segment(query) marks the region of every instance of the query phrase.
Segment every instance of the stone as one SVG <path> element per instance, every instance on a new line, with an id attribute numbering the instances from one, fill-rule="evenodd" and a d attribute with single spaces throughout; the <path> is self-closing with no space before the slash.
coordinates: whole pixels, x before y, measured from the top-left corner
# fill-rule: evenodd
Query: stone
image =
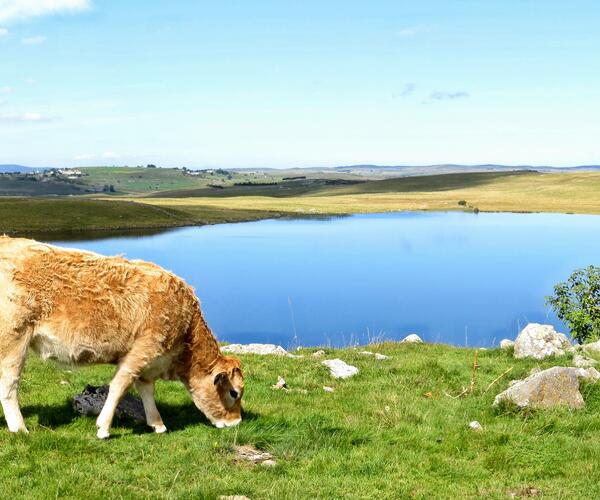
<path id="1" fill-rule="evenodd" d="M 220 500 L 250 500 L 250 498 L 246 496 L 242 495 L 222 495 L 217 498 Z"/>
<path id="2" fill-rule="evenodd" d="M 261 465 L 272 466 L 276 465 L 273 455 L 267 452 L 258 450 L 252 446 L 248 445 L 242 446 L 235 446 L 234 449 L 236 456 L 236 461 L 242 461 L 249 462 L 254 465 Z M 265 462 L 270 462 L 266 464 Z"/>
<path id="3" fill-rule="evenodd" d="M 483 428 L 481 424 L 477 421 L 471 421 L 469 424 L 469 428 L 474 431 L 477 432 L 479 432 L 483 431 Z"/>
<path id="4" fill-rule="evenodd" d="M 91 415 L 95 416 L 99 415 L 108 395 L 108 386 L 97 387 L 89 385 L 81 393 L 73 397 L 72 405 L 75 411 L 85 416 Z M 126 394 L 121 400 L 117 406 L 116 415 L 121 418 L 128 417 L 140 423 L 146 423 L 145 414 L 142 401 L 138 398 L 130 394 Z"/>
<path id="5" fill-rule="evenodd" d="M 582 345 L 581 349 L 585 352 L 592 353 L 600 353 L 600 341 L 595 341 L 597 342 L 593 342 L 587 343 Z"/>
<path id="6" fill-rule="evenodd" d="M 515 343 L 513 340 L 507 339 L 502 339 L 500 343 L 500 348 L 504 350 L 514 347 Z"/>
<path id="7" fill-rule="evenodd" d="M 323 386 L 323 389 L 325 392 L 332 393 L 336 390 L 332 387 L 328 386 Z"/>
<path id="8" fill-rule="evenodd" d="M 410 334 L 400 341 L 402 342 L 400 343 L 423 343 L 423 340 L 416 334 Z"/>
<path id="9" fill-rule="evenodd" d="M 351 377 L 355 375 L 360 371 L 355 367 L 346 363 L 340 359 L 334 359 L 330 360 L 321 361 L 323 365 L 328 367 L 332 376 L 335 378 L 341 378 L 343 379 Z"/>
<path id="10" fill-rule="evenodd" d="M 273 389 L 279 390 L 283 389 L 288 390 L 288 387 L 284 378 L 280 376 L 278 376 L 278 380 L 277 383 L 272 386 Z"/>
<path id="11" fill-rule="evenodd" d="M 384 355 L 379 353 L 375 353 L 368 351 L 360 351 L 359 353 L 360 355 L 371 356 L 378 360 L 382 360 L 389 359 L 389 356 Z"/>
<path id="12" fill-rule="evenodd" d="M 268 344 L 250 343 L 252 344 L 231 344 L 221 347 L 221 351 L 225 353 L 236 354 L 248 354 L 267 355 L 288 356 L 289 354 L 284 348 L 278 345 Z"/>
<path id="13" fill-rule="evenodd" d="M 575 367 L 583 368 L 587 368 L 595 366 L 597 363 L 597 361 L 593 359 L 580 355 L 576 354 L 573 358 L 573 363 Z"/>
<path id="14" fill-rule="evenodd" d="M 551 325 L 543 325 L 535 323 L 530 323 L 520 332 L 515 342 L 514 349 L 514 358 L 526 358 L 543 359 L 549 356 L 560 356 L 573 351 L 573 347 L 565 335 L 561 333 L 557 333 Z"/>
<path id="15" fill-rule="evenodd" d="M 326 354 L 324 350 L 318 350 L 312 354 L 312 358 L 313 357 L 317 358 L 325 356 L 325 354 Z"/>
<path id="16" fill-rule="evenodd" d="M 570 408 L 582 408 L 585 404 L 579 389 L 579 382 L 581 378 L 592 383 L 600 378 L 600 373 L 595 368 L 553 367 L 536 373 L 514 384 L 504 391 L 496 396 L 493 405 L 497 406 L 503 402 L 514 404 L 519 408 L 550 408 L 560 406 L 566 406 Z"/>

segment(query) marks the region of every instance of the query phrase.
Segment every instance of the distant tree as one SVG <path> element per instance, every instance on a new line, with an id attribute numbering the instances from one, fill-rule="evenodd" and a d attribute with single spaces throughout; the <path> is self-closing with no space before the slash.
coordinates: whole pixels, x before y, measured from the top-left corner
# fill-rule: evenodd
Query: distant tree
<path id="1" fill-rule="evenodd" d="M 460 200 L 459 202 L 458 200 L 458 205 L 462 206 L 466 206 L 467 203 L 466 200 Z"/>
<path id="2" fill-rule="evenodd" d="M 148 168 L 157 168 L 157 166 L 153 164 L 149 164 L 145 167 Z"/>
<path id="3" fill-rule="evenodd" d="M 574 338 L 581 343 L 600 338 L 600 267 L 588 266 L 587 268 L 575 270 L 566 282 L 561 282 L 555 285 L 553 295 L 546 298 L 547 302 L 554 310 L 558 317 L 568 325 Z"/>

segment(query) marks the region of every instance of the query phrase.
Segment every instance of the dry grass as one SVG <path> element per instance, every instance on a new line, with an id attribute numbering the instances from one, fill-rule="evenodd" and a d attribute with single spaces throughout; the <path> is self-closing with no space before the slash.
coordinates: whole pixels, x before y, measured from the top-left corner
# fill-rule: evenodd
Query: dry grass
<path id="1" fill-rule="evenodd" d="M 207 207 L 243 210 L 258 210 L 294 213 L 337 214 L 379 212 L 410 210 L 461 210 L 458 202 L 465 199 L 469 205 L 483 211 L 530 212 L 551 212 L 600 214 L 600 174 L 594 173 L 560 174 L 528 174 L 479 176 L 474 183 L 472 176 L 478 174 L 455 174 L 463 177 L 464 182 L 453 182 L 453 175 L 422 177 L 416 183 L 414 178 L 394 179 L 343 187 L 337 187 L 311 194 L 279 198 L 263 196 L 164 198 L 135 199 L 142 203 L 193 211 L 195 207 Z"/>

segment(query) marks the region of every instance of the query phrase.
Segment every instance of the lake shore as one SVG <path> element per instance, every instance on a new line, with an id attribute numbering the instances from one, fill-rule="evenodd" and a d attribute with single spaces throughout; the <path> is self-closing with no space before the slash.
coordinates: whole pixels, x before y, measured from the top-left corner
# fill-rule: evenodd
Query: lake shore
<path id="1" fill-rule="evenodd" d="M 265 187 L 250 188 L 235 196 L 230 196 L 227 189 L 214 190 L 216 194 L 205 196 L 206 190 L 199 190 L 200 197 L 188 190 L 184 197 L 168 192 L 156 192 L 148 196 L 105 196 L 0 198 L 0 232 L 11 234 L 30 234 L 55 232 L 148 230 L 187 226 L 249 221 L 279 217 L 330 216 L 348 214 L 405 211 L 467 211 L 533 213 L 542 212 L 588 214 L 600 214 L 600 174 L 585 173 L 546 174 L 523 172 L 511 174 L 453 174 L 398 178 L 347 185 L 326 186 L 303 194 L 281 195 L 256 195 L 252 193 Z"/>

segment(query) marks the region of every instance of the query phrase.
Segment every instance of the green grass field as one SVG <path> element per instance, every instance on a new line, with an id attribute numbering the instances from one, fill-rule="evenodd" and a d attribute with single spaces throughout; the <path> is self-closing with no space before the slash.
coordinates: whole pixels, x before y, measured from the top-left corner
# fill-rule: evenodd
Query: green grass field
<path id="1" fill-rule="evenodd" d="M 159 382 L 156 400 L 170 433 L 154 436 L 145 427 L 125 420 L 116 422 L 110 440 L 100 442 L 95 436 L 95 418 L 78 416 L 71 408 L 70 398 L 90 383 L 98 385 L 108 382 L 113 371 L 111 367 L 69 368 L 29 358 L 21 384 L 21 403 L 30 435 L 12 435 L 4 428 L 0 429 L 0 477 L 3 497 L 54 498 L 216 498 L 220 495 L 246 495 L 251 498 L 456 498 L 528 496 L 535 490 L 550 498 L 594 498 L 600 494 L 600 384 L 583 387 L 586 409 L 530 412 L 526 414 L 500 414 L 490 406 L 495 395 L 508 386 L 509 379 L 526 377 L 531 367 L 570 363 L 569 357 L 539 363 L 513 359 L 511 353 L 498 350 L 480 351 L 473 393 L 454 399 L 471 382 L 474 351 L 441 345 L 412 345 L 389 343 L 369 347 L 391 357 L 383 362 L 359 355 L 357 349 L 327 350 L 327 358 L 338 357 L 360 368 L 360 374 L 348 380 L 333 380 L 319 361 L 308 355 L 301 359 L 252 356 L 242 356 L 247 387 L 244 399 L 245 419 L 238 428 L 219 430 L 208 425 L 196 410 L 182 385 L 176 382 Z M 271 468 L 236 462 L 232 446 L 246 443 L 273 454 L 278 466 Z M 271 389 L 279 374 L 287 379 L 289 392 Z M 472 419 L 481 422 L 484 432 L 472 432 L 467 425 Z M 486 392 L 486 387 L 509 367 L 513 370 Z M 334 393 L 323 392 L 323 385 L 335 387 Z"/>
<path id="2" fill-rule="evenodd" d="M 99 200 L 88 198 L 37 198 L 0 198 L 0 232 L 9 234 L 66 233 L 76 231 L 126 230 L 157 229 L 189 225 L 213 224 L 217 223 L 247 221 L 281 216 L 281 213 L 250 210 L 225 209 L 217 207 L 192 206 L 185 210 L 168 207 L 162 207 L 117 199 Z"/>

